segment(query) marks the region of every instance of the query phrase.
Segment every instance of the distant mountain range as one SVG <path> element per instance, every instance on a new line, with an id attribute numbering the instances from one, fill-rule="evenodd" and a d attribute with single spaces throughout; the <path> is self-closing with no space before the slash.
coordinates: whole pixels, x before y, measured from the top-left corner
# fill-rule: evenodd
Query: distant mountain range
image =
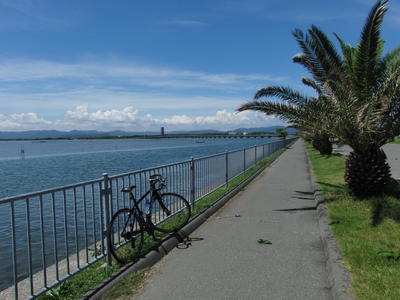
<path id="1" fill-rule="evenodd" d="M 147 135 L 160 135 L 160 132 L 149 131 L 147 132 L 139 132 L 117 131 L 110 131 L 82 130 L 65 131 L 49 130 L 34 130 L 30 131 L 10 132 L 0 132 L 0 139 L 34 139 L 57 138 L 82 138 L 103 137 L 124 136 Z M 207 130 L 179 131 L 166 131 L 165 134 L 223 134 L 229 132 L 242 133 L 246 132 L 250 133 L 261 132 L 275 133 L 277 128 L 284 127 L 282 126 L 270 126 L 272 127 L 249 128 L 241 128 L 229 131 Z M 296 133 L 296 129 L 288 128 L 287 131 L 292 134 Z"/>

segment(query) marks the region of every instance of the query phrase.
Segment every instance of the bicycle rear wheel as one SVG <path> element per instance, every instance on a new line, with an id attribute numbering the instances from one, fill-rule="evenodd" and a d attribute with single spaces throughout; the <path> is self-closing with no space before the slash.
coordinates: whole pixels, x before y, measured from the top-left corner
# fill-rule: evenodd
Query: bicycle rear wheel
<path id="1" fill-rule="evenodd" d="M 152 202 L 151 213 L 151 220 L 154 225 L 155 230 L 167 233 L 179 230 L 185 225 L 187 224 L 191 215 L 191 209 L 190 205 L 186 199 L 182 196 L 178 194 L 172 193 L 165 193 L 160 195 L 162 200 L 157 199 Z M 163 202 L 161 205 L 159 201 Z"/>
<path id="2" fill-rule="evenodd" d="M 134 262 L 138 260 L 144 243 L 144 234 L 136 217 L 132 210 L 128 208 L 124 208 L 117 211 L 113 216 L 109 225 L 108 232 L 109 248 L 108 248 L 112 255 L 118 263 L 123 264 L 130 262 Z"/>

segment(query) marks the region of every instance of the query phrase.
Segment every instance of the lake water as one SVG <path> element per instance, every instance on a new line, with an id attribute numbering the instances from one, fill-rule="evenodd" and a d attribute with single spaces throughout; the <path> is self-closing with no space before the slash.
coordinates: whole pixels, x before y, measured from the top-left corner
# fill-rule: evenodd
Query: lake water
<path id="1" fill-rule="evenodd" d="M 236 138 L 228 139 L 221 138 L 217 139 L 203 139 L 200 144 L 198 139 L 126 139 L 104 140 L 60 140 L 37 142 L 39 141 L 21 141 L 0 142 L 0 195 L 0 199 L 6 197 L 79 182 L 99 178 L 105 172 L 111 175 L 189 159 L 193 157 L 200 157 L 230 150 L 239 149 L 265 143 L 272 140 L 267 138 Z"/>
<path id="2" fill-rule="evenodd" d="M 0 199 L 7 197 L 80 182 L 100 178 L 104 172 L 113 175 L 170 163 L 187 160 L 193 157 L 199 157 L 266 143 L 274 139 L 264 138 L 234 138 L 228 139 L 219 138 L 215 139 L 124 139 L 106 140 L 63 140 L 41 141 L 18 141 L 0 142 Z M 0 205 L 0 290 L 12 284 L 12 272 L 10 222 L 10 204 Z M 27 277 L 26 230 L 25 201 L 17 201 L 15 205 L 16 223 L 16 245 L 18 256 L 18 277 L 23 278 Z M 33 270 L 40 270 L 42 258 L 40 255 L 42 247 L 39 227 L 40 223 L 38 199 L 31 199 L 32 250 Z M 43 199 L 44 203 L 45 248 L 47 248 L 48 263 L 51 264 L 52 255 L 51 244 L 52 223 L 47 212 L 51 212 L 51 204 L 48 199 Z M 57 224 L 58 232 L 63 232 L 62 201 L 57 198 L 56 203 Z M 73 243 L 74 237 L 74 223 L 74 214 L 68 214 L 68 226 L 71 230 L 68 237 Z M 60 259 L 67 257 L 64 249 L 60 248 L 59 255 Z M 73 212 L 73 203 L 68 203 L 69 211 Z M 64 236 L 60 235 L 58 243 L 62 245 Z M 99 227 L 93 231 L 100 231 Z"/>

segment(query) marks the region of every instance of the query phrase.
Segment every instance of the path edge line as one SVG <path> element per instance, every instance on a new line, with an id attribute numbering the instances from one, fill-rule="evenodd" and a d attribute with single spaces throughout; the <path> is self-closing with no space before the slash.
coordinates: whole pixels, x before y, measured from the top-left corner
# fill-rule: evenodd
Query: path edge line
<path id="1" fill-rule="evenodd" d="M 351 278 L 349 274 L 343 266 L 343 258 L 339 251 L 338 243 L 334 237 L 333 232 L 329 224 L 328 217 L 328 209 L 324 202 L 324 200 L 320 186 L 317 182 L 312 166 L 312 164 L 307 149 L 305 149 L 307 158 L 307 163 L 316 207 L 321 238 L 323 246 L 326 263 L 326 267 L 328 274 L 328 280 L 333 300 L 356 300 L 357 298 L 347 292 L 350 287 Z"/>

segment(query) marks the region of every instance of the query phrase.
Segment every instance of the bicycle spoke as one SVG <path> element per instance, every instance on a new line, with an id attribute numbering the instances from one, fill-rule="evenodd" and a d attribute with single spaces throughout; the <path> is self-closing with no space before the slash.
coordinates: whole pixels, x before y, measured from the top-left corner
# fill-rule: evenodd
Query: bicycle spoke
<path id="1" fill-rule="evenodd" d="M 110 246 L 110 250 L 115 259 L 120 263 L 126 263 L 130 261 L 135 260 L 140 256 L 140 252 L 142 248 L 143 242 L 143 234 L 141 230 L 139 230 L 140 227 L 135 216 L 130 209 L 121 209 L 114 215 L 111 221 L 109 231 Z"/>
<path id="2" fill-rule="evenodd" d="M 166 193 L 161 195 L 162 200 L 155 200 L 152 204 L 151 216 L 151 220 L 154 225 L 156 230 L 164 232 L 170 232 L 175 231 L 183 227 L 188 221 L 190 217 L 191 211 L 190 206 L 186 199 L 181 196 L 177 194 L 171 193 Z"/>

